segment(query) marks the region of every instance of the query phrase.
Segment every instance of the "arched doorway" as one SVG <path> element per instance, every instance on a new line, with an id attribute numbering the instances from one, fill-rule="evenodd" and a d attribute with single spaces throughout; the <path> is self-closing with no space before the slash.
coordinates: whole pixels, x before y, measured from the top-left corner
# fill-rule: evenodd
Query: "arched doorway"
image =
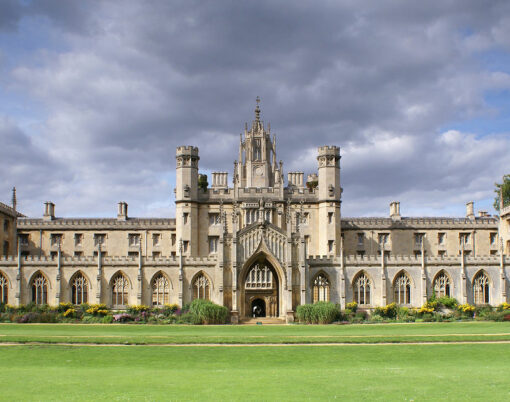
<path id="1" fill-rule="evenodd" d="M 251 303 L 251 309 L 252 317 L 256 318 L 259 317 L 266 317 L 266 304 L 264 300 L 260 298 L 255 298 Z"/>
<path id="2" fill-rule="evenodd" d="M 246 317 L 253 318 L 255 313 L 255 317 L 278 317 L 280 313 L 279 303 L 280 297 L 280 292 L 279 279 L 275 269 L 270 262 L 266 259 L 264 255 L 260 255 L 255 261 L 253 261 L 247 270 L 245 275 L 242 279 L 242 303 L 243 309 L 241 313 Z"/>

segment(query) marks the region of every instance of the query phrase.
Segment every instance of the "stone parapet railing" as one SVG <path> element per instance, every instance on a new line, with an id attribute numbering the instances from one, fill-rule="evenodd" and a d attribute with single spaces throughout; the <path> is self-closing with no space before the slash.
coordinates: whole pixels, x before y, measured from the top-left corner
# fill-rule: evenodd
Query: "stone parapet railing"
<path id="1" fill-rule="evenodd" d="M 494 217 L 478 217 L 474 219 L 463 218 L 435 217 L 402 217 L 401 220 L 394 220 L 390 218 L 373 217 L 359 218 L 346 218 L 341 218 L 341 226 L 343 230 L 356 229 L 404 229 L 408 228 L 431 229 L 442 229 L 455 228 L 459 229 L 488 228 L 497 229 L 498 219 Z"/>
<path id="2" fill-rule="evenodd" d="M 116 229 L 121 230 L 126 229 L 130 230 L 137 229 L 143 229 L 170 230 L 175 229 L 176 224 L 175 219 L 161 218 L 130 218 L 124 221 L 113 218 L 57 218 L 53 220 L 46 220 L 35 218 L 19 218 L 17 221 L 18 230 L 51 229 L 94 229 L 103 230 Z"/>

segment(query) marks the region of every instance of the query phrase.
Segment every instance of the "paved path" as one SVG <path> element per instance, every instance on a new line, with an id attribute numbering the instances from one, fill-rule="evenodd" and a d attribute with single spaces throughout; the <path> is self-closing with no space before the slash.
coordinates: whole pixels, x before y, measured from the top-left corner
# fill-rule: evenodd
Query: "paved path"
<path id="1" fill-rule="evenodd" d="M 510 340 L 494 340 L 490 341 L 453 341 L 449 342 L 445 341 L 415 342 L 390 342 L 356 343 L 269 343 L 241 344 L 223 344 L 219 343 L 197 344 L 146 344 L 108 344 L 86 343 L 67 343 L 23 342 L 10 342 L 0 343 L 0 347 L 3 346 L 73 346 L 82 347 L 86 346 L 93 347 L 131 347 L 135 346 L 140 347 L 144 346 L 153 347 L 265 347 L 269 346 L 272 347 L 315 346 L 390 346 L 413 345 L 442 345 L 477 344 L 510 344 Z"/>

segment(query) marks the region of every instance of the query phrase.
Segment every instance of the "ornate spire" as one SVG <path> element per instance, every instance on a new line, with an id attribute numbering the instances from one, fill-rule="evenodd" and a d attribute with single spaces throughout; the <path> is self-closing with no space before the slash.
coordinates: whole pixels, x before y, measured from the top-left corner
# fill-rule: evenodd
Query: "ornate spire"
<path id="1" fill-rule="evenodd" d="M 255 118 L 256 122 L 260 122 L 260 109 L 259 105 L 260 103 L 260 99 L 257 95 L 256 102 L 257 104 L 255 110 Z"/>

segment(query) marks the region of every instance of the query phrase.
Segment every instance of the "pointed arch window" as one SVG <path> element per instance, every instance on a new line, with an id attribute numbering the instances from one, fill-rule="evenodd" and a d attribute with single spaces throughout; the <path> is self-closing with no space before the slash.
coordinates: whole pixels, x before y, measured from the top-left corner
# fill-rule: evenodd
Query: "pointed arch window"
<path id="1" fill-rule="evenodd" d="M 490 304 L 490 282 L 488 276 L 483 272 L 479 272 L 474 279 L 473 284 L 474 303 L 478 305 L 483 304 Z"/>
<path id="2" fill-rule="evenodd" d="M 113 306 L 118 307 L 125 307 L 128 303 L 128 297 L 129 283 L 126 277 L 122 273 L 118 273 L 112 280 L 112 302 Z"/>
<path id="3" fill-rule="evenodd" d="M 79 273 L 73 278 L 71 286 L 72 286 L 71 297 L 73 304 L 82 304 L 88 302 L 88 283 L 87 279 L 82 275 L 84 274 Z"/>
<path id="4" fill-rule="evenodd" d="M 360 273 L 362 274 L 358 275 L 354 282 L 353 288 L 354 294 L 354 301 L 358 303 L 358 305 L 371 305 L 371 281 L 365 273 Z"/>
<path id="5" fill-rule="evenodd" d="M 165 275 L 159 273 L 154 279 L 152 285 L 152 306 L 162 306 L 169 303 L 169 282 Z"/>
<path id="6" fill-rule="evenodd" d="M 330 298 L 330 284 L 326 276 L 320 273 L 315 279 L 313 285 L 313 303 L 321 301 L 329 302 Z"/>
<path id="7" fill-rule="evenodd" d="M 7 304 L 8 302 L 8 281 L 4 274 L 0 272 L 0 303 Z"/>
<path id="8" fill-rule="evenodd" d="M 40 273 L 39 273 L 33 278 L 31 287 L 32 289 L 32 302 L 38 305 L 47 304 L 48 294 L 48 282 L 46 278 Z"/>
<path id="9" fill-rule="evenodd" d="M 193 299 L 201 299 L 210 300 L 210 285 L 209 281 L 205 276 L 204 274 L 199 274 L 195 279 L 192 285 L 193 289 Z"/>
<path id="10" fill-rule="evenodd" d="M 411 304 L 411 285 L 409 277 L 405 273 L 401 273 L 395 280 L 394 285 L 394 302 L 400 305 L 405 304 Z"/>
<path id="11" fill-rule="evenodd" d="M 445 296 L 450 297 L 451 295 L 451 285 L 449 276 L 444 272 L 440 272 L 436 277 L 434 281 L 434 293 L 437 298 Z"/>

